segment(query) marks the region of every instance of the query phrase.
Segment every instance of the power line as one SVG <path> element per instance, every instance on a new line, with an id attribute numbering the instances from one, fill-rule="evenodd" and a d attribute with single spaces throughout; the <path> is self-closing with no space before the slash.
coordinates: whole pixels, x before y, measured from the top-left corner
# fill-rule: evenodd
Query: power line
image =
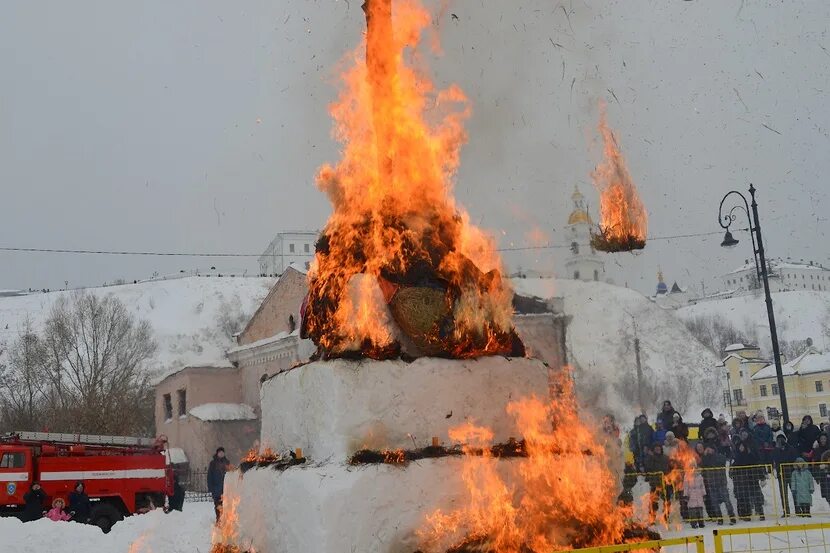
<path id="1" fill-rule="evenodd" d="M 75 249 L 5 247 L 0 246 L 0 251 L 24 253 L 46 253 L 108 255 L 133 256 L 193 257 L 259 258 L 263 254 L 220 252 L 216 253 L 196 252 L 170 252 L 148 251 Z M 649 237 L 646 241 L 657 241 L 701 237 L 721 234 L 722 230 L 710 232 Z M 545 245 L 497 248 L 497 251 L 519 251 L 570 248 L 570 244 L 549 244 Z M 314 257 L 313 253 L 290 253 L 285 256 L 308 257 Z M 744 232 L 749 229 L 736 229 Z"/>

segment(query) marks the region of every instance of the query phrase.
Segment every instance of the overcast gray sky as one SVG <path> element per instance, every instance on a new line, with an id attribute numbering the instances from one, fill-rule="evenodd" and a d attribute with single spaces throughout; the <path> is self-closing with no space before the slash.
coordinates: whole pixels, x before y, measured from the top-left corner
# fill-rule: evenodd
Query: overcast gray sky
<path id="1" fill-rule="evenodd" d="M 312 183 L 318 165 L 337 156 L 325 107 L 336 95 L 336 65 L 358 41 L 364 25 L 359 1 L 176 1 L 12 0 L 3 4 L 0 34 L 0 247 L 259 253 L 278 230 L 321 228 L 329 211 L 327 201 Z M 498 235 L 501 247 L 529 245 L 528 233 L 538 227 L 559 244 L 574 183 L 578 182 L 595 210 L 598 199 L 588 176 L 600 157 L 596 142 L 597 102 L 602 98 L 650 215 L 650 236 L 665 236 L 717 230 L 717 205 L 726 190 L 757 185 L 769 253 L 828 262 L 830 247 L 827 242 L 830 159 L 830 2 L 735 1 L 450 0 L 444 16 L 435 21 L 445 54 L 431 66 L 438 84 L 459 83 L 472 99 L 473 112 L 456 192 L 477 223 Z M 0 252 L 0 288 L 79 286 L 215 265 L 225 270 L 256 270 L 255 260 L 95 256 Z M 650 242 L 642 254 L 612 256 L 608 270 L 613 279 L 650 293 L 659 264 L 669 280 L 698 285 L 752 257 L 747 241 L 730 253 L 718 248 L 721 236 Z M 505 254 L 510 266 L 552 268 L 558 250 Z"/>

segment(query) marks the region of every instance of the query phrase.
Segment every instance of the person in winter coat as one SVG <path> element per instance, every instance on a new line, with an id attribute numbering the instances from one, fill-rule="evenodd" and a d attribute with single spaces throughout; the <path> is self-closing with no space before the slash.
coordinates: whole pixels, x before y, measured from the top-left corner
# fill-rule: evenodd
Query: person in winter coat
<path id="1" fill-rule="evenodd" d="M 208 489 L 212 496 L 214 503 L 216 518 L 217 524 L 221 514 L 222 498 L 224 490 L 224 479 L 229 466 L 229 462 L 225 455 L 225 451 L 223 447 L 218 447 L 208 468 L 207 479 Z"/>
<path id="2" fill-rule="evenodd" d="M 787 441 L 792 447 L 795 447 L 798 441 L 798 432 L 791 421 L 786 421 L 783 427 L 783 431 Z"/>
<path id="3" fill-rule="evenodd" d="M 688 438 L 689 432 L 688 426 L 683 420 L 679 413 L 675 412 L 673 415 L 672 425 L 670 429 L 676 438 L 684 442 L 688 442 Z"/>
<path id="4" fill-rule="evenodd" d="M 785 435 L 778 420 L 772 420 L 770 424 L 773 434 L 773 449 L 778 435 Z"/>
<path id="5" fill-rule="evenodd" d="M 752 436 L 759 454 L 759 459 L 762 464 L 766 464 L 769 460 L 769 456 L 774 448 L 774 440 L 773 431 L 763 415 L 758 415 L 756 418 L 756 424 L 752 431 Z"/>
<path id="6" fill-rule="evenodd" d="M 815 424 L 813 424 L 813 418 L 809 415 L 805 415 L 802 420 L 801 426 L 798 432 L 798 441 L 796 447 L 803 457 L 809 457 L 809 452 L 811 451 L 821 432 Z"/>
<path id="7" fill-rule="evenodd" d="M 663 451 L 667 457 L 671 460 L 674 455 L 678 449 L 679 445 L 679 440 L 675 436 L 675 434 L 671 431 L 667 431 L 665 437 L 663 447 Z"/>
<path id="8" fill-rule="evenodd" d="M 816 479 L 819 485 L 821 495 L 830 505 L 830 449 L 821 454 L 820 463 L 814 476 Z"/>
<path id="9" fill-rule="evenodd" d="M 622 490 L 617 500 L 620 505 L 632 505 L 634 500 L 633 493 L 633 489 L 636 485 L 638 480 L 637 470 L 633 463 L 625 463 L 622 481 Z"/>
<path id="10" fill-rule="evenodd" d="M 819 436 L 813 448 L 810 453 L 810 458 L 812 462 L 816 463 L 822 460 L 824 453 L 830 450 L 830 444 L 828 444 L 828 435 L 823 433 L 819 435 Z"/>
<path id="11" fill-rule="evenodd" d="M 637 419 L 637 421 L 629 436 L 629 447 L 633 454 L 635 459 L 635 465 L 639 470 L 643 471 L 644 451 L 646 447 L 650 447 L 653 441 L 654 430 L 648 423 L 646 415 L 640 415 Z"/>
<path id="12" fill-rule="evenodd" d="M 812 503 L 812 497 L 815 487 L 813 477 L 807 468 L 807 464 L 803 458 L 800 457 L 796 459 L 796 468 L 793 472 L 791 478 L 791 487 L 797 516 L 804 516 L 809 517 Z"/>
<path id="13" fill-rule="evenodd" d="M 658 500 L 662 499 L 664 503 L 664 507 L 668 517 L 669 505 L 672 498 L 672 491 L 670 486 L 664 484 L 661 474 L 665 475 L 669 473 L 669 459 L 664 453 L 662 445 L 656 444 L 652 450 L 652 454 L 646 457 L 645 464 L 646 477 L 650 486 L 652 499 L 651 512 L 653 518 L 658 511 Z"/>
<path id="14" fill-rule="evenodd" d="M 727 459 L 731 459 L 733 455 L 733 443 L 729 433 L 729 425 L 725 421 L 718 424 L 717 449 L 718 453 L 725 456 Z"/>
<path id="15" fill-rule="evenodd" d="M 77 481 L 73 490 L 69 495 L 69 510 L 74 521 L 82 523 L 88 523 L 91 513 L 91 504 L 88 496 L 85 491 L 85 486 L 82 481 Z"/>
<path id="16" fill-rule="evenodd" d="M 763 467 L 759 466 L 759 457 L 746 443 L 739 443 L 736 449 L 734 459 L 730 467 L 730 475 L 732 479 L 737 506 L 738 517 L 745 521 L 749 521 L 752 515 L 752 509 L 759 516 L 760 520 L 764 520 L 764 513 L 763 509 L 764 501 L 760 484 L 761 480 L 766 478 Z"/>
<path id="17" fill-rule="evenodd" d="M 699 441 L 694 444 L 694 452 L 696 455 L 698 465 L 701 461 L 705 453 L 705 445 Z"/>
<path id="18" fill-rule="evenodd" d="M 181 485 L 177 474 L 174 474 L 173 485 L 173 494 L 168 497 L 168 507 L 167 512 L 174 510 L 182 512 L 183 508 L 183 505 L 185 497 L 185 490 Z"/>
<path id="19" fill-rule="evenodd" d="M 676 412 L 671 403 L 671 401 L 667 400 L 663 402 L 661 410 L 658 414 L 656 418 L 656 423 L 661 424 L 664 430 L 669 430 L 673 423 L 673 416 Z"/>
<path id="20" fill-rule="evenodd" d="M 723 517 L 720 505 L 724 503 L 732 525 L 736 524 L 735 512 L 729 494 L 726 471 L 726 458 L 716 452 L 715 448 L 711 446 L 706 446 L 705 453 L 701 464 L 706 494 L 708 501 L 707 510 L 710 518 L 717 520 L 719 525 L 723 525 Z"/>
<path id="21" fill-rule="evenodd" d="M 711 410 L 707 408 L 702 411 L 701 415 L 702 419 L 699 425 L 698 431 L 700 436 L 705 436 L 705 433 L 708 428 L 717 428 L 717 420 L 715 419 Z"/>
<path id="22" fill-rule="evenodd" d="M 799 456 L 797 450 L 790 446 L 785 436 L 778 436 L 776 443 L 776 447 L 772 454 L 772 460 L 774 468 L 779 479 L 783 484 L 778 486 L 785 515 L 790 515 L 789 498 L 789 491 L 791 487 L 791 477 L 793 470 L 793 464 Z"/>
<path id="23" fill-rule="evenodd" d="M 745 428 L 743 419 L 735 417 L 732 422 L 730 430 L 730 435 L 732 436 L 734 444 L 738 442 L 740 433 Z"/>
<path id="24" fill-rule="evenodd" d="M 718 431 L 716 426 L 708 426 L 705 431 L 699 434 L 700 438 L 705 446 L 710 446 L 714 449 L 717 450 L 719 446 L 719 440 Z"/>
<path id="25" fill-rule="evenodd" d="M 43 504 L 47 497 L 45 493 L 41 487 L 39 482 L 36 481 L 31 484 L 30 489 L 24 496 L 25 506 L 21 518 L 22 522 L 29 522 L 39 519 L 43 516 L 44 510 Z"/>
<path id="26" fill-rule="evenodd" d="M 656 429 L 653 435 L 653 444 L 658 444 L 662 445 L 665 441 L 666 433 L 667 432 L 662 423 L 662 422 L 655 422 Z"/>
<path id="27" fill-rule="evenodd" d="M 683 485 L 683 493 L 686 501 L 687 509 L 687 517 L 691 524 L 692 528 L 704 528 L 705 487 L 703 478 L 697 468 L 697 463 L 690 463 L 690 469 L 684 474 Z"/>
<path id="28" fill-rule="evenodd" d="M 45 517 L 53 521 L 68 521 L 72 518 L 70 514 L 64 511 L 64 500 L 60 498 L 55 498 L 52 504 L 52 508 L 47 513 Z"/>

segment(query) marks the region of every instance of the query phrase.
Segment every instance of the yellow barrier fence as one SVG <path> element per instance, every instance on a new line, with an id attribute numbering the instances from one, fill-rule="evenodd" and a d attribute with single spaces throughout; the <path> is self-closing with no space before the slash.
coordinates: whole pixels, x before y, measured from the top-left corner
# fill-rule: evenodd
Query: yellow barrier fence
<path id="1" fill-rule="evenodd" d="M 686 546 L 686 551 L 690 551 L 693 546 L 695 553 L 705 553 L 703 536 L 686 536 L 688 537 L 661 540 L 657 540 L 634 543 L 615 545 L 602 546 L 570 550 L 566 553 L 623 553 L 633 551 L 658 551 L 662 548 L 676 546 Z"/>
<path id="2" fill-rule="evenodd" d="M 806 553 L 827 553 L 830 549 L 830 523 L 815 523 L 811 524 L 772 526 L 745 528 L 718 529 L 713 531 L 714 547 L 715 553 L 779 553 L 796 551 Z"/>
<path id="3" fill-rule="evenodd" d="M 802 517 L 817 515 L 830 518 L 830 463 L 813 462 L 815 463 L 803 463 L 781 464 L 778 469 L 778 490 L 784 514 Z"/>

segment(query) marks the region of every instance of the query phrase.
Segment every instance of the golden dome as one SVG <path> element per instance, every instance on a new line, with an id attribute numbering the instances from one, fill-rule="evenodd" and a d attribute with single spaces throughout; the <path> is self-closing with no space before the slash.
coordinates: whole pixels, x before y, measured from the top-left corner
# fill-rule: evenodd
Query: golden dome
<path id="1" fill-rule="evenodd" d="M 593 224 L 590 215 L 583 209 L 575 209 L 570 215 L 568 219 L 568 225 L 574 224 L 583 223 Z"/>

